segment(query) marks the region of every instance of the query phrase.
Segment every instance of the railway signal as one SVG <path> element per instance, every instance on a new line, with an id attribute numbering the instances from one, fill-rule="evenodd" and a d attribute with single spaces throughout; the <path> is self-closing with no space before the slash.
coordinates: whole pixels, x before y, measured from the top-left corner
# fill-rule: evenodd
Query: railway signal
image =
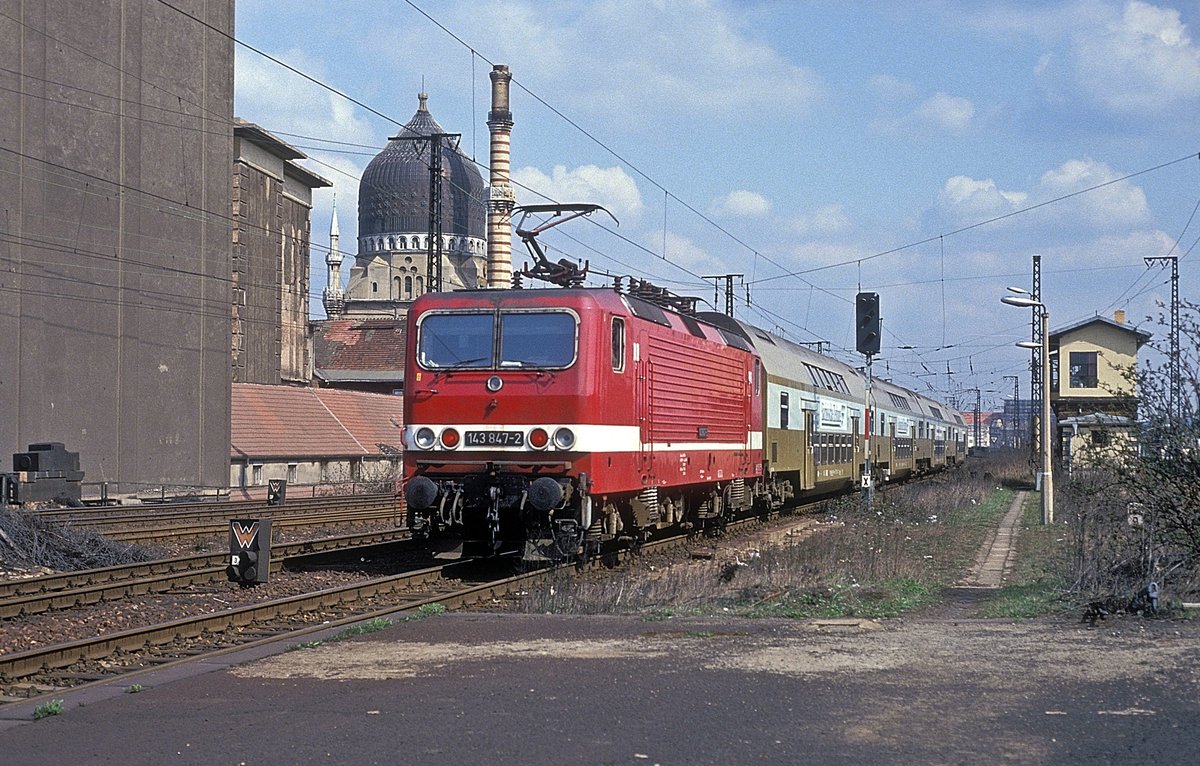
<path id="1" fill-rule="evenodd" d="M 239 583 L 244 589 L 268 581 L 270 561 L 271 519 L 235 519 L 230 521 L 230 557 L 226 570 L 229 581 Z"/>
<path id="2" fill-rule="evenodd" d="M 856 300 L 856 348 L 858 352 L 869 356 L 879 353 L 881 337 L 881 324 L 878 293 L 871 292 L 857 293 Z"/>

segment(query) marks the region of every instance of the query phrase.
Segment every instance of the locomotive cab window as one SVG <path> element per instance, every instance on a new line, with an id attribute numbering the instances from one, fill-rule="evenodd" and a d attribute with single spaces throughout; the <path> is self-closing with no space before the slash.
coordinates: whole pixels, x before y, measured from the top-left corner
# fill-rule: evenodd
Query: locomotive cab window
<path id="1" fill-rule="evenodd" d="M 533 367 L 562 368 L 570 366 L 574 362 L 576 339 L 576 323 L 573 315 L 562 312 L 503 312 L 500 316 L 500 367 Z"/>
<path id="2" fill-rule="evenodd" d="M 498 313 L 432 313 L 422 317 L 418 330 L 418 360 L 421 366 L 430 369 L 566 368 L 574 363 L 577 343 L 577 320 L 573 314 L 562 311 L 506 311 Z"/>
<path id="3" fill-rule="evenodd" d="M 625 323 L 624 319 L 617 317 L 612 318 L 611 335 L 611 362 L 612 370 L 616 372 L 623 372 L 625 365 Z"/>
<path id="4" fill-rule="evenodd" d="M 422 366 L 428 368 L 486 368 L 491 366 L 493 351 L 493 333 L 494 317 L 490 314 L 429 314 L 422 319 L 418 334 L 418 358 Z"/>

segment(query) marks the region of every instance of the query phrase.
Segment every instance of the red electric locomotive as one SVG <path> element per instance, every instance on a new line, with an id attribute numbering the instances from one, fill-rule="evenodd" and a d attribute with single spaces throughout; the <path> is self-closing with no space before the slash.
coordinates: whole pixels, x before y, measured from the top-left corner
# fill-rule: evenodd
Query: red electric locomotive
<path id="1" fill-rule="evenodd" d="M 449 529 L 463 533 L 464 552 L 520 552 L 527 560 L 561 560 L 620 536 L 636 537 L 668 525 L 708 525 L 751 505 L 756 482 L 762 478 L 762 368 L 756 352 L 742 336 L 653 302 L 654 293 L 578 287 L 574 288 L 463 291 L 421 296 L 409 310 L 405 402 L 405 492 L 411 528 L 420 533 Z"/>

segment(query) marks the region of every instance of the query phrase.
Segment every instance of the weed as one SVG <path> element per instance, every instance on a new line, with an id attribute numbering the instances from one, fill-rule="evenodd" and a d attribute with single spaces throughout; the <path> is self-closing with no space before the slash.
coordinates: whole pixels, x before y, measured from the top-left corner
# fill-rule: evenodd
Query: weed
<path id="1" fill-rule="evenodd" d="M 329 642 L 339 641 L 350 637 L 368 634 L 380 631 L 393 626 L 393 622 L 385 618 L 377 618 L 367 622 L 354 625 L 344 629 L 328 639 Z"/>
<path id="2" fill-rule="evenodd" d="M 287 649 L 287 651 L 292 651 L 316 648 L 325 642 L 318 640 L 310 640 L 312 641 L 303 642 L 298 644 L 290 645 Z"/>
<path id="3" fill-rule="evenodd" d="M 134 694 L 139 693 L 143 691 L 145 687 L 141 684 L 133 684 L 126 688 L 125 692 L 129 694 Z"/>
<path id="4" fill-rule="evenodd" d="M 1004 586 L 986 605 L 983 610 L 984 615 L 989 617 L 1020 618 L 1034 617 L 1061 609 L 1063 605 L 1062 597 L 1066 589 L 1062 580 L 1055 578 L 1040 578 L 1036 580 Z"/>
<path id="5" fill-rule="evenodd" d="M 33 720 L 39 720 L 51 716 L 61 715 L 64 711 L 64 701 L 60 699 L 56 699 L 41 704 L 36 707 L 33 714 Z"/>
<path id="6" fill-rule="evenodd" d="M 424 604 L 417 609 L 417 613 L 423 617 L 443 614 L 448 610 L 442 603 L 431 603 L 429 604 Z"/>
<path id="7" fill-rule="evenodd" d="M 857 496 L 827 502 L 812 533 L 788 546 L 765 546 L 749 555 L 730 556 L 730 560 L 691 561 L 681 566 L 633 568 L 604 577 L 576 579 L 553 576 L 523 599 L 520 608 L 531 613 L 588 614 L 636 614 L 649 621 L 681 616 L 729 615 L 787 617 L 893 617 L 936 603 L 943 589 L 953 586 L 974 563 L 975 555 L 1012 502 L 1017 479 L 1027 471 L 1023 459 L 974 459 L 963 469 L 910 484 L 884 487 L 869 510 Z"/>
<path id="8" fill-rule="evenodd" d="M 673 613 L 669 608 L 659 607 L 650 608 L 642 617 L 643 621 L 665 621 L 673 618 Z"/>

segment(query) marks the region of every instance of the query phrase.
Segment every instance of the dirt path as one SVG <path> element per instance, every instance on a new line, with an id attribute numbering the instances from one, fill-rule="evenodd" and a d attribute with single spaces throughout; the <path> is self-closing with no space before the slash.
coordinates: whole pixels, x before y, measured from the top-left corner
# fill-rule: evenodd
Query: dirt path
<path id="1" fill-rule="evenodd" d="M 1012 570 L 1015 560 L 1015 547 L 1027 492 L 1019 491 L 994 534 L 981 546 L 972 569 L 960 584 L 963 588 L 999 588 Z"/>

